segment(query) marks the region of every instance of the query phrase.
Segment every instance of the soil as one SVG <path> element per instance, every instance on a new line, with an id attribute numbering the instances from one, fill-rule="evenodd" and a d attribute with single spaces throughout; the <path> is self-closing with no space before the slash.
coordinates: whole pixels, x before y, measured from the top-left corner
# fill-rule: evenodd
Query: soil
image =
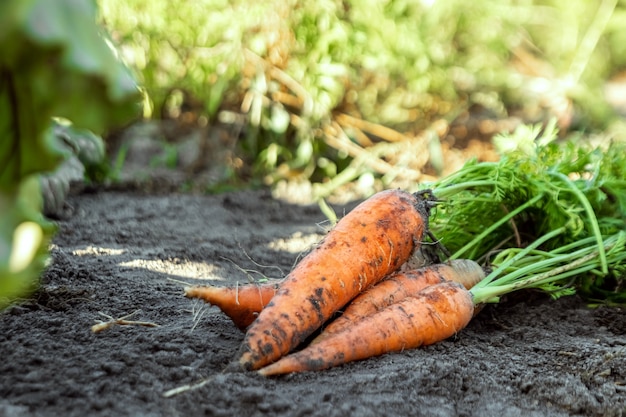
<path id="1" fill-rule="evenodd" d="M 42 279 L 41 288 L 30 298 L 7 309 L 0 316 L 0 416 L 376 416 L 626 416 L 626 316 L 623 309 L 608 306 L 591 309 L 575 296 L 554 300 L 536 293 L 521 293 L 486 308 L 457 336 L 436 345 L 356 362 L 325 371 L 266 378 L 250 373 L 221 373 L 236 353 L 244 335 L 216 308 L 182 297 L 182 282 L 225 284 L 285 275 L 302 252 L 324 235 L 324 218 L 317 206 L 295 205 L 276 199 L 267 191 L 240 192 L 209 196 L 182 194 L 145 194 L 135 191 L 97 190 L 70 197 L 72 211 L 61 221 L 53 243 L 50 265 Z M 136 313 L 127 319 L 158 324 L 158 328 L 139 325 L 114 325 L 94 334 L 92 325 L 109 320 L 101 314 L 117 318 Z M 203 385 L 166 398 L 166 391 L 205 380 Z M 339 214 L 350 209 L 354 204 L 333 207 Z"/>

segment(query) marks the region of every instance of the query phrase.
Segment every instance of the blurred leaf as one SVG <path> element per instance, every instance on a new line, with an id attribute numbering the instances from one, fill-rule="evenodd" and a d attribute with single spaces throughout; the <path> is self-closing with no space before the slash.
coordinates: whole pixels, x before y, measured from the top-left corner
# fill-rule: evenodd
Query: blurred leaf
<path id="1" fill-rule="evenodd" d="M 289 113 L 282 108 L 282 106 L 273 106 L 271 109 L 271 116 L 270 129 L 277 134 L 281 135 L 285 133 L 290 124 L 290 117 Z"/>
<path id="2" fill-rule="evenodd" d="M 56 228 L 53 224 L 45 220 L 41 214 L 42 204 L 38 177 L 33 175 L 21 182 L 19 187 L 11 193 L 0 191 L 0 210 L 3 214 L 0 223 L 0 309 L 6 306 L 13 298 L 24 295 L 33 290 L 48 258 L 48 249 L 52 235 Z"/>
<path id="3" fill-rule="evenodd" d="M 0 3 L 0 125 L 0 260 L 0 307 L 33 285 L 43 268 L 54 227 L 44 219 L 39 175 L 56 169 L 63 159 L 73 156 L 73 150 L 87 163 L 91 163 L 103 156 L 102 143 L 86 133 L 80 145 L 69 140 L 62 141 L 50 127 L 51 117 L 60 117 L 71 120 L 76 126 L 100 132 L 116 124 L 123 123 L 136 113 L 139 96 L 135 82 L 96 24 L 96 3 L 92 0 L 5 0 Z M 67 177 L 75 177 L 76 171 L 70 167 L 48 183 L 56 205 L 61 204 L 67 190 Z"/>
<path id="4" fill-rule="evenodd" d="M 0 3 L 0 14 L 3 18 L 3 29 L 0 33 L 0 49 L 4 52 L 0 57 L 0 133 L 2 140 L 0 147 L 0 176 L 0 189 L 9 189 L 17 185 L 19 179 L 34 173 L 53 170 L 61 159 L 62 151 L 56 148 L 53 138 L 47 130 L 52 116 L 65 117 L 77 125 L 99 131 L 112 124 L 122 122 L 136 111 L 137 88 L 125 67 L 118 61 L 95 24 L 95 2 L 88 0 L 79 1 L 61 0 L 53 2 L 42 0 L 9 0 Z"/>

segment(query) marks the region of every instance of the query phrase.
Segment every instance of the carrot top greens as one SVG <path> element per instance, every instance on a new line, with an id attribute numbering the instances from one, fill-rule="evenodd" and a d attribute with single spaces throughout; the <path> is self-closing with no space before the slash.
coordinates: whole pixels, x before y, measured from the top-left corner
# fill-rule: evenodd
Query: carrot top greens
<path id="1" fill-rule="evenodd" d="M 472 289 L 475 303 L 497 302 L 500 296 L 519 289 L 538 288 L 557 297 L 578 292 L 591 301 L 626 303 L 626 143 L 615 141 L 594 145 L 582 140 L 558 141 L 556 127 L 552 124 L 542 129 L 537 126 L 521 126 L 513 134 L 499 136 L 494 140 L 501 153 L 499 162 L 469 162 L 457 172 L 429 185 L 442 203 L 431 218 L 430 229 L 452 254 L 451 259 L 463 257 L 479 261 L 493 270 L 486 278 Z"/>

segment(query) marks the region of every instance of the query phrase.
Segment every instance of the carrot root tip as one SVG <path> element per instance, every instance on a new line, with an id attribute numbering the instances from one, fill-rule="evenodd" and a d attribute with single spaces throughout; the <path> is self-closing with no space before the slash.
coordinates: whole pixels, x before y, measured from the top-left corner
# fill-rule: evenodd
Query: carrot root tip
<path id="1" fill-rule="evenodd" d="M 246 371 L 246 369 L 237 361 L 232 361 L 223 369 L 222 373 L 242 373 Z"/>

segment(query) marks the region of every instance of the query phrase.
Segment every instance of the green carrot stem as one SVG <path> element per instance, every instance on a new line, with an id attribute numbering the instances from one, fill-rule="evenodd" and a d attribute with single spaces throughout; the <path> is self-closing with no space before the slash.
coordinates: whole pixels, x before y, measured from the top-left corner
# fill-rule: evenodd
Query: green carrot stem
<path id="1" fill-rule="evenodd" d="M 554 270 L 554 265 L 573 259 L 579 260 L 582 259 L 587 259 L 590 250 L 594 250 L 592 258 L 598 255 L 598 250 L 593 249 L 598 247 L 594 245 L 595 246 L 580 249 L 577 251 L 552 257 L 550 257 L 534 263 L 526 265 L 513 271 L 500 278 L 493 281 L 493 285 L 499 285 L 503 283 L 514 281 L 520 277 L 529 275 L 529 273 L 540 271 L 544 269 Z"/>
<path id="2" fill-rule="evenodd" d="M 596 238 L 598 245 L 602 271 L 604 273 L 608 273 L 608 265 L 606 255 L 603 244 L 602 245 L 603 240 L 596 215 L 588 199 L 573 182 L 570 178 L 560 172 L 550 171 L 549 174 L 562 180 L 580 201 L 589 218 L 593 234 Z"/>
<path id="3" fill-rule="evenodd" d="M 474 303 L 475 305 L 492 302 L 498 302 L 501 296 L 518 290 L 539 287 L 554 282 L 563 280 L 572 276 L 576 276 L 588 272 L 596 266 L 589 264 L 591 265 L 585 265 L 569 270 L 562 270 L 559 274 L 548 277 L 545 277 L 541 280 L 536 280 L 532 278 L 533 281 L 531 285 L 528 280 L 519 281 L 515 283 L 486 287 L 487 288 L 476 289 L 472 288 L 471 292 L 473 296 Z"/>
<path id="4" fill-rule="evenodd" d="M 533 288 L 539 288 L 545 285 L 585 273 L 596 273 L 602 276 L 607 274 L 595 269 L 601 265 L 600 248 L 604 249 L 607 254 L 611 264 L 618 264 L 626 260 L 626 254 L 624 247 L 626 240 L 626 233 L 620 232 L 603 240 L 601 245 L 588 246 L 571 253 L 561 254 L 555 257 L 547 258 L 543 261 L 517 269 L 485 285 L 481 282 L 471 290 L 476 304 L 496 301 L 504 294 L 522 289 Z M 552 264 L 573 258 L 574 260 L 553 268 Z M 515 267 L 512 263 L 515 257 L 506 260 L 507 268 Z M 498 268 L 498 271 L 505 271 L 505 268 Z M 518 258 L 519 259 L 526 260 L 526 258 Z M 522 251 L 515 255 L 520 255 Z"/>
<path id="5" fill-rule="evenodd" d="M 510 220 L 518 214 L 523 211 L 527 208 L 533 205 L 540 200 L 543 196 L 543 194 L 539 194 L 532 199 L 528 201 L 524 204 L 518 207 L 514 210 L 510 212 L 495 223 L 486 229 L 475 238 L 453 254 L 449 259 L 458 259 L 462 255 L 468 250 L 477 245 L 487 236 L 502 225 Z"/>
<path id="6" fill-rule="evenodd" d="M 570 271 L 598 257 L 599 252 L 597 250 L 587 255 L 579 258 L 567 264 L 552 269 L 546 272 L 538 274 L 526 279 L 520 280 L 511 284 L 513 289 L 514 290 L 531 287 L 540 284 L 545 284 L 546 280 L 550 278 L 549 282 L 555 280 L 555 277 L 559 277 L 561 280 L 560 275 L 567 271 Z M 592 269 L 597 265 L 589 264 L 586 268 L 586 270 Z"/>
<path id="7" fill-rule="evenodd" d="M 565 232 L 567 228 L 563 226 L 552 231 L 544 235 L 530 244 L 530 245 L 523 249 L 514 256 L 501 264 L 473 288 L 479 289 L 488 286 L 491 282 L 512 264 L 525 256 L 531 251 L 535 249 L 547 241 Z"/>
<path id="8" fill-rule="evenodd" d="M 587 273 L 597 266 L 593 264 L 584 264 L 576 268 L 566 270 L 562 270 L 559 274 L 553 275 L 549 277 L 545 277 L 542 279 L 533 280 L 532 285 L 515 286 L 515 284 L 511 284 L 512 286 L 512 291 L 520 290 L 527 288 L 538 288 L 547 284 L 560 281 L 570 277 L 574 277 L 582 274 Z"/>
<path id="9" fill-rule="evenodd" d="M 500 296 L 523 289 L 535 288 L 573 276 L 576 276 L 594 269 L 597 266 L 593 264 L 581 265 L 577 262 L 573 262 L 559 268 L 558 272 L 541 274 L 522 280 L 512 283 L 487 287 L 478 289 L 472 288 L 471 292 L 473 296 L 474 303 L 479 304 L 498 300 Z M 586 258 L 586 263 L 590 260 Z M 596 252 L 595 257 L 598 257 Z"/>
<path id="10" fill-rule="evenodd" d="M 484 168 L 498 168 L 500 164 L 499 162 L 482 162 L 478 164 L 466 165 L 460 170 L 440 180 L 440 183 L 444 184 L 447 183 L 452 183 L 456 181 L 458 177 L 467 178 L 468 174 L 477 171 L 481 171 L 486 169 Z"/>
<path id="11" fill-rule="evenodd" d="M 587 246 L 593 243 L 598 241 L 596 236 L 589 236 L 589 237 L 581 239 L 559 247 L 554 249 L 550 253 L 554 254 L 563 253 L 569 253 L 575 248 L 579 246 Z"/>
<path id="12" fill-rule="evenodd" d="M 475 181 L 467 181 L 457 184 L 449 185 L 445 186 L 439 185 L 433 193 L 439 198 L 447 198 L 459 192 L 472 188 L 487 186 L 496 186 L 498 185 L 497 181 L 489 180 L 479 180 Z"/>

